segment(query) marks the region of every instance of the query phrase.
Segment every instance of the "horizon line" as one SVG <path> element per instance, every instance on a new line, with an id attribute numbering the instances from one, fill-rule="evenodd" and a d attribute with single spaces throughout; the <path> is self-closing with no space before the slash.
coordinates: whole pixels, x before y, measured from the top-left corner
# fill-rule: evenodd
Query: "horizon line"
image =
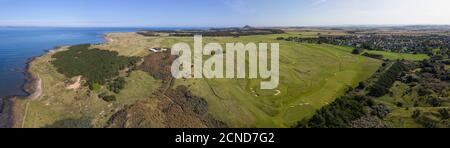
<path id="1" fill-rule="evenodd" d="M 161 26 L 107 26 L 66 26 L 62 25 L 58 26 L 44 25 L 0 25 L 0 28 L 17 28 L 21 27 L 26 28 L 238 28 L 246 26 L 249 26 L 257 28 L 289 28 L 310 27 L 395 27 L 422 26 L 450 26 L 450 24 L 343 24 L 339 25 L 284 25 L 286 26 L 280 25 L 272 25 L 274 26 L 268 25 L 240 25 L 218 26 L 188 26 L 190 25 L 182 26 L 163 25 Z"/>

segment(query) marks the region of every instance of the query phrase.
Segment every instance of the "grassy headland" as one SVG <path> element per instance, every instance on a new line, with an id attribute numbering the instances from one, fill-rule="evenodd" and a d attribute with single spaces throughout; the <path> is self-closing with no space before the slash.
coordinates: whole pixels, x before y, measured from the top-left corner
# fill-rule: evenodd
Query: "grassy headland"
<path id="1" fill-rule="evenodd" d="M 349 52 L 338 50 L 327 45 L 318 45 L 298 43 L 275 40 L 280 36 L 288 36 L 289 34 L 281 34 L 277 35 L 260 35 L 235 38 L 231 37 L 204 37 L 204 43 L 215 42 L 221 43 L 236 42 L 246 43 L 251 42 L 280 42 L 280 87 L 275 90 L 259 90 L 260 79 L 196 79 L 176 80 L 172 90 L 177 86 L 184 85 L 195 95 L 203 98 L 207 101 L 210 114 L 216 119 L 225 123 L 231 127 L 290 127 L 300 120 L 313 115 L 316 110 L 332 102 L 339 96 L 343 95 L 349 87 L 354 87 L 360 82 L 371 76 L 381 65 L 381 61 L 357 55 L 353 55 Z M 161 82 L 152 78 L 149 74 L 141 71 L 131 71 L 131 73 L 119 73 L 118 76 L 125 77 L 126 85 L 120 93 L 116 94 L 117 100 L 113 102 L 106 102 L 98 97 L 99 93 L 105 92 L 110 93 L 106 86 L 101 86 L 99 91 L 92 91 L 85 85 L 75 90 L 66 89 L 66 85 L 72 78 L 60 73 L 52 63 L 54 52 L 35 59 L 31 64 L 32 73 L 40 76 L 43 82 L 42 86 L 43 92 L 39 99 L 24 101 L 28 105 L 22 127 L 64 127 L 68 126 L 77 127 L 104 127 L 115 113 L 138 101 L 147 101 L 146 106 L 151 105 L 147 102 L 160 102 L 158 97 L 153 94 L 161 86 Z M 192 38 L 182 37 L 146 37 L 132 33 L 114 33 L 106 36 L 112 39 L 109 43 L 90 46 L 102 50 L 117 51 L 118 55 L 128 57 L 142 57 L 151 54 L 147 48 L 156 47 L 170 47 L 175 43 L 182 41 L 192 43 Z M 66 47 L 57 52 L 71 50 Z"/>

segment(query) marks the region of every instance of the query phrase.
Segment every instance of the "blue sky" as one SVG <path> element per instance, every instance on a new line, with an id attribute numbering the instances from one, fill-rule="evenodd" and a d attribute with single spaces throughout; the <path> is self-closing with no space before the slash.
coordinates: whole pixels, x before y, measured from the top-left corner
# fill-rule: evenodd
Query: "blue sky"
<path id="1" fill-rule="evenodd" d="M 125 26 L 148 27 L 159 27 L 163 26 L 176 27 L 184 26 L 195 27 L 217 27 L 250 25 L 255 26 L 306 26 L 355 25 L 392 25 L 415 24 L 450 24 L 450 0 L 445 0 L 0 0 L 0 26 Z"/>

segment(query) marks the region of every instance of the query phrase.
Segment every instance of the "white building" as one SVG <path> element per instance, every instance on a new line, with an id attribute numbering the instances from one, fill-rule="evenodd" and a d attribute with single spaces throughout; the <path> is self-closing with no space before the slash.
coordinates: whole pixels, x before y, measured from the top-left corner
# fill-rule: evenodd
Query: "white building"
<path id="1" fill-rule="evenodd" d="M 165 52 L 169 49 L 163 48 L 150 48 L 149 50 L 155 53 L 164 52 Z"/>

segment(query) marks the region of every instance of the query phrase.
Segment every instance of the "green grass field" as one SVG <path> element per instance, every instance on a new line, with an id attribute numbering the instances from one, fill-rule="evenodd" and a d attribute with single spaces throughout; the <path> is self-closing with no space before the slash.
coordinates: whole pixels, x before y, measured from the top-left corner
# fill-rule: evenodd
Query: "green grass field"
<path id="1" fill-rule="evenodd" d="M 232 127 L 290 127 L 303 118 L 311 116 L 316 110 L 334 101 L 335 98 L 343 94 L 348 87 L 352 87 L 369 77 L 376 71 L 381 64 L 380 61 L 352 54 L 343 50 L 332 48 L 327 45 L 321 45 L 305 44 L 274 40 L 278 37 L 291 35 L 267 35 L 263 36 L 254 36 L 235 38 L 205 38 L 203 42 L 216 42 L 220 43 L 241 42 L 245 43 L 252 42 L 256 43 L 263 42 L 273 43 L 280 42 L 280 84 L 278 89 L 274 90 L 260 90 L 260 79 L 198 79 L 178 80 L 176 85 L 188 85 L 195 94 L 205 98 L 209 102 L 210 113 L 215 117 L 225 122 Z M 168 46 L 180 41 L 187 42 L 192 42 L 190 38 L 169 38 L 163 45 Z"/>

